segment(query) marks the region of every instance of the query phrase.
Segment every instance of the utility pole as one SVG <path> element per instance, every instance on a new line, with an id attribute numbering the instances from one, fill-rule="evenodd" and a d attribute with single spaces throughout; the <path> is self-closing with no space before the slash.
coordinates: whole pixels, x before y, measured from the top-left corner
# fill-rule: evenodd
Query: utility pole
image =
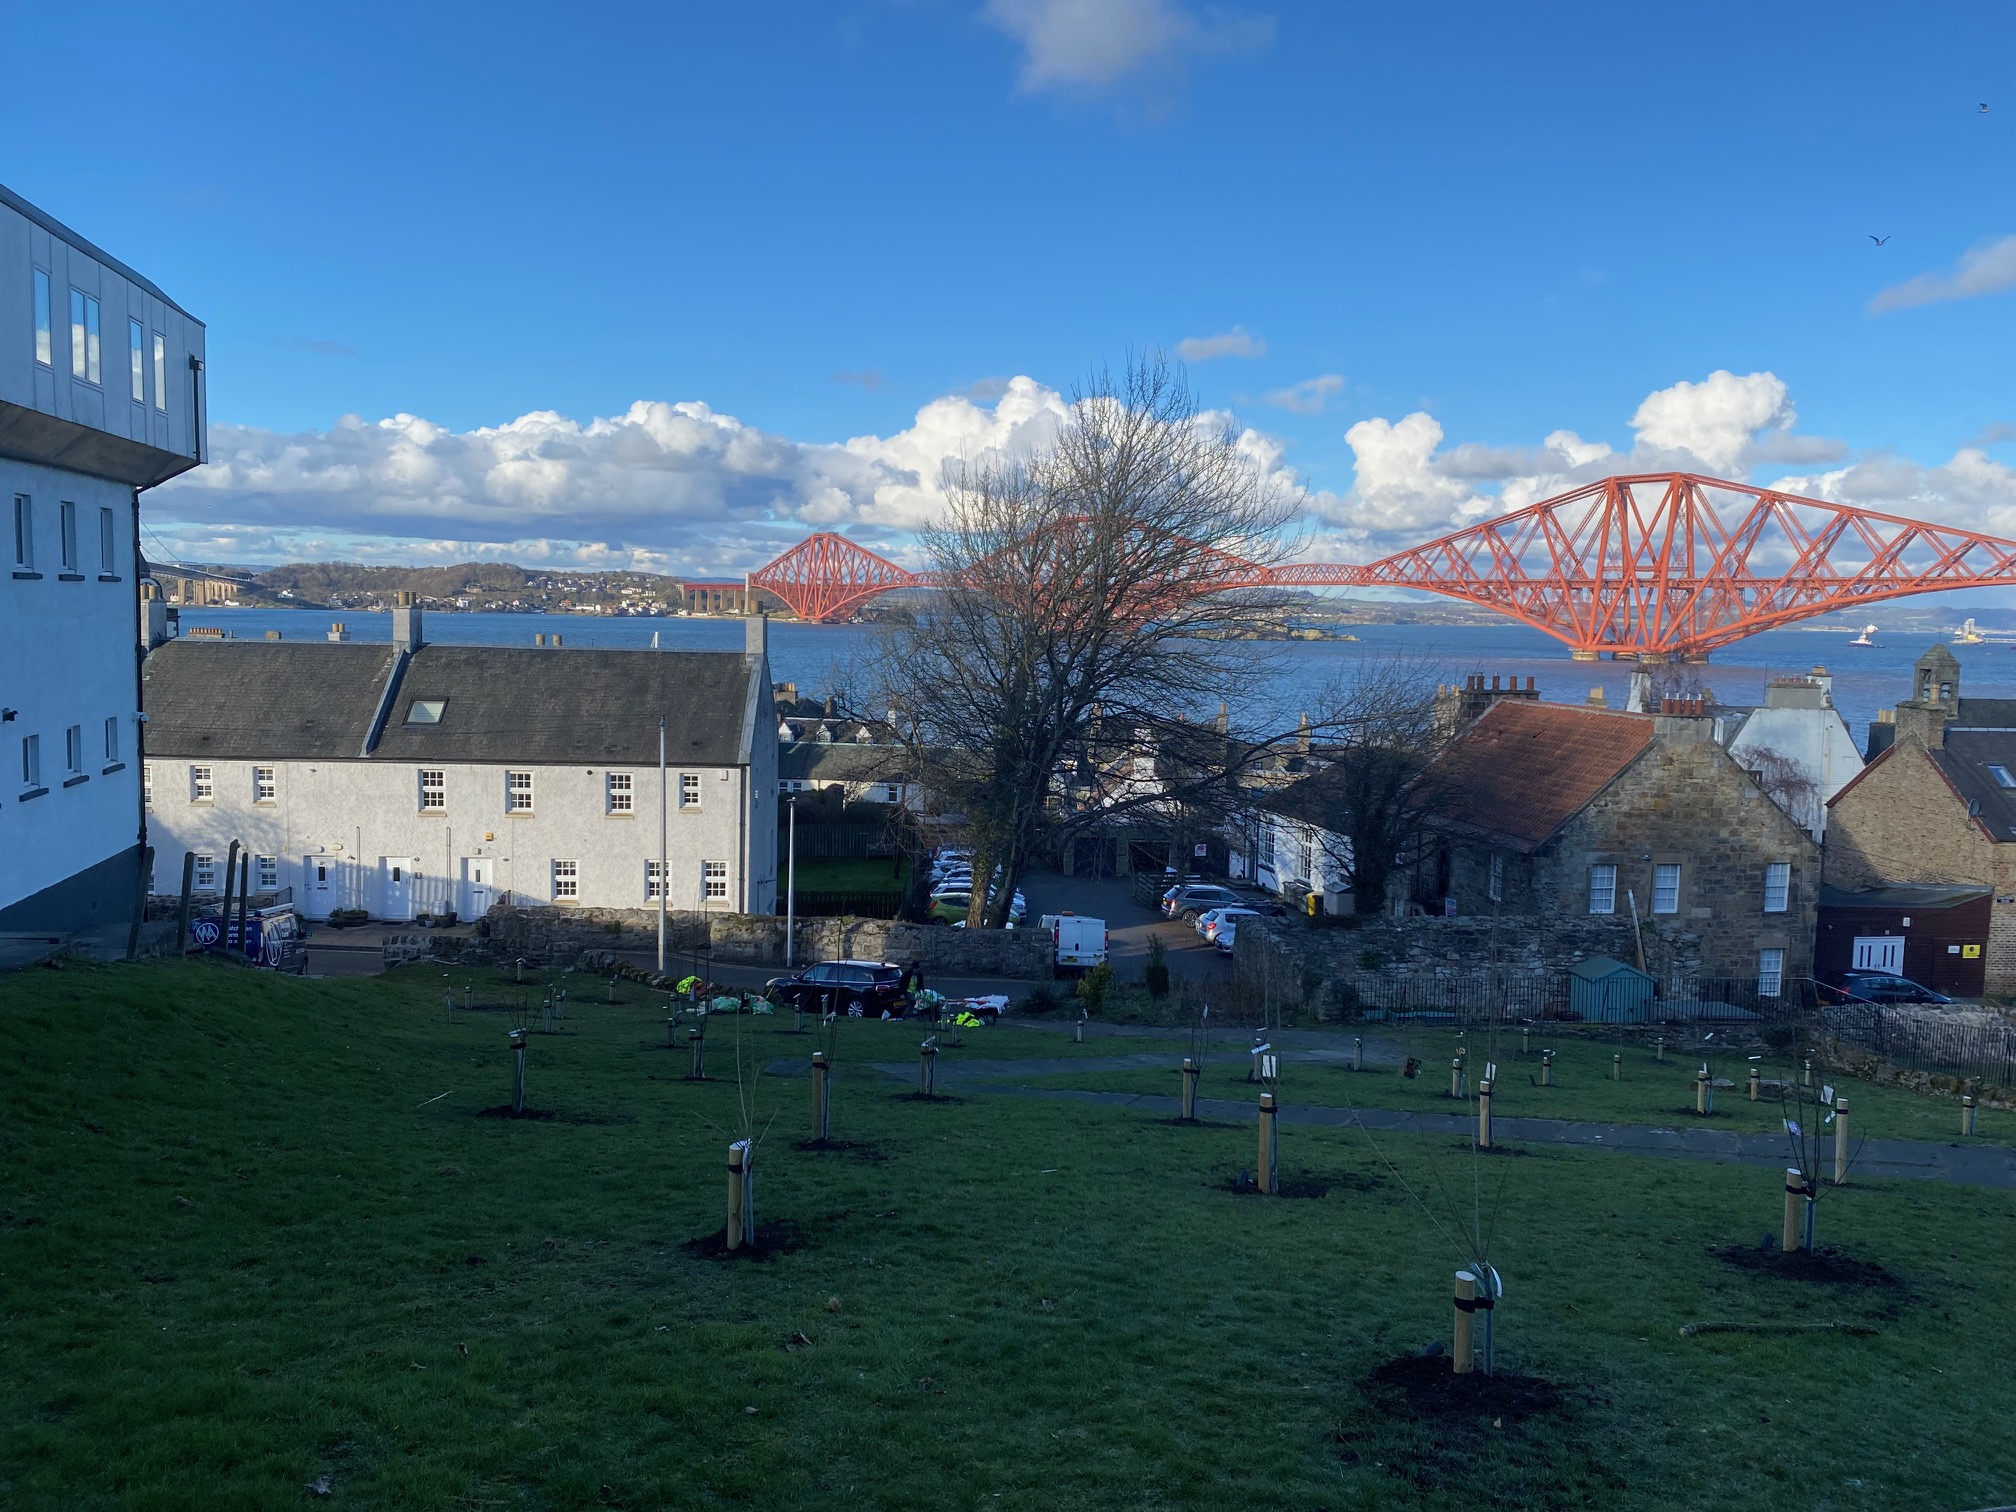
<path id="1" fill-rule="evenodd" d="M 793 969 L 795 929 L 795 841 L 796 795 L 792 794 L 787 801 L 788 814 L 787 865 L 787 928 L 785 944 L 785 968 L 787 972 Z"/>
<path id="2" fill-rule="evenodd" d="M 659 832 L 658 899 L 656 968 L 661 977 L 666 971 L 666 925 L 669 887 L 667 767 L 667 720 L 662 714 L 659 723 Z"/>

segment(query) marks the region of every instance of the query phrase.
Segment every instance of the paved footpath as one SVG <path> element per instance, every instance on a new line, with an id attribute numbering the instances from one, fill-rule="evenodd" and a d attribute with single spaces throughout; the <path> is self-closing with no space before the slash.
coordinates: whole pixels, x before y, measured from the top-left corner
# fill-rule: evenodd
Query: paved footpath
<path id="1" fill-rule="evenodd" d="M 1791 1161 L 1783 1134 L 1628 1125 L 1523 1117 L 1495 1118 L 1493 1138 L 1618 1151 L 1629 1154 L 1741 1163 L 1783 1170 Z M 938 1082 L 976 1093 L 1070 1101 L 1173 1117 L 1180 1110 L 1177 1096 L 1042 1088 L 1016 1084 L 1010 1078 L 1147 1068 L 1174 1070 L 1167 1053 L 1072 1058 L 947 1060 L 937 1069 Z M 1853 1172 L 1861 1177 L 1942 1180 L 1953 1184 L 2016 1190 L 2016 1148 L 1997 1144 L 1871 1139 L 1862 1144 Z M 1359 1127 L 1375 1131 L 1472 1137 L 1475 1115 L 1425 1113 L 1391 1109 L 1286 1104 L 1278 1116 L 1287 1125 Z M 1199 1117 L 1244 1121 L 1258 1119 L 1255 1102 L 1199 1098 Z M 872 1069 L 895 1080 L 915 1080 L 918 1068 L 913 1061 L 874 1063 Z M 802 1060 L 773 1062 L 772 1074 L 807 1075 Z M 1347 1051 L 1305 1057 L 1349 1062 Z"/>

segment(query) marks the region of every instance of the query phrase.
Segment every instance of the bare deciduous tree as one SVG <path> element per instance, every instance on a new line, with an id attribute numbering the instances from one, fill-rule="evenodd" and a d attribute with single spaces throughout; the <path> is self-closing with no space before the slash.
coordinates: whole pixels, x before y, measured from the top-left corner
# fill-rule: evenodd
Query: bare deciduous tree
<path id="1" fill-rule="evenodd" d="M 1050 444 L 1029 458 L 975 461 L 952 479 L 945 521 L 921 536 L 933 571 L 946 586 L 914 614 L 887 626 L 869 675 L 894 711 L 913 767 L 946 808 L 964 814 L 981 883 L 1000 867 L 999 888 L 975 887 L 969 923 L 1000 925 L 1009 913 L 1015 883 L 1045 846 L 1113 815 L 1229 799 L 1231 771 L 1284 738 L 1237 739 L 1181 717 L 1217 705 L 1252 677 L 1265 648 L 1249 638 L 1283 603 L 1268 591 L 1219 591 L 1229 566 L 1277 561 L 1297 500 L 1274 487 L 1232 427 L 1201 412 L 1180 371 L 1155 355 L 1132 361 L 1116 376 L 1101 370 L 1074 395 L 1068 418 Z M 1150 765 L 1115 781 L 1115 752 L 1135 749 Z"/>
<path id="2" fill-rule="evenodd" d="M 1753 746 L 1742 750 L 1739 759 L 1773 803 L 1809 832 L 1818 828 L 1822 804 L 1821 789 L 1806 767 L 1787 754 L 1769 746 Z"/>

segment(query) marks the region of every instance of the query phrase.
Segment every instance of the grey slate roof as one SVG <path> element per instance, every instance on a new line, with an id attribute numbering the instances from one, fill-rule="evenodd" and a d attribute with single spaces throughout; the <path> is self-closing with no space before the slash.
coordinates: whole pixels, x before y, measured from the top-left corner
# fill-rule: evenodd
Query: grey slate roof
<path id="1" fill-rule="evenodd" d="M 147 655 L 142 668 L 146 750 L 150 756 L 270 760 L 357 758 L 396 651 L 388 644 L 243 642 L 176 640 Z"/>
<path id="2" fill-rule="evenodd" d="M 1989 896 L 1994 889 L 1984 885 L 1950 884 L 1892 884 L 1860 890 L 1823 886 L 1818 890 L 1818 906 L 1825 909 L 1906 909 L 1937 910 Z"/>
<path id="3" fill-rule="evenodd" d="M 1995 842 L 2016 844 L 2016 789 L 2002 787 L 1988 768 L 1997 764 L 2016 776 L 2016 730 L 1949 729 L 1945 730 L 1943 747 L 1928 754 L 1969 807 L 1970 814 Z"/>
<path id="4" fill-rule="evenodd" d="M 716 652 L 427 645 L 409 656 L 371 760 L 408 763 L 655 765 L 660 714 L 668 718 L 667 759 L 673 764 L 732 766 L 748 761 L 752 736 L 771 739 L 770 694 L 761 664 L 741 652 Z M 391 645 L 175 641 L 149 654 L 143 666 L 150 755 L 228 760 L 359 760 L 397 654 Z M 439 724 L 407 724 L 410 708 L 418 700 L 446 701 Z"/>
<path id="5" fill-rule="evenodd" d="M 778 775 L 781 780 L 829 782 L 881 782 L 905 780 L 909 759 L 905 748 L 884 744 L 845 742 L 796 741 L 778 744 Z"/>

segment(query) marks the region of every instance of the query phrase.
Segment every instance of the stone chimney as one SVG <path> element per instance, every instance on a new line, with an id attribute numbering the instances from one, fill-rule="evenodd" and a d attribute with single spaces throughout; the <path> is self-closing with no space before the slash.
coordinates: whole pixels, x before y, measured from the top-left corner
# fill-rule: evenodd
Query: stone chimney
<path id="1" fill-rule="evenodd" d="M 1960 666 L 1957 659 L 1944 643 L 1938 643 L 1919 658 L 1913 669 L 1913 696 L 1897 704 L 1894 715 L 1897 740 L 1911 739 L 1928 749 L 1942 749 L 1945 727 L 1959 715 Z"/>
<path id="2" fill-rule="evenodd" d="M 1714 707 L 1711 701 L 1700 697 L 1662 699 L 1654 717 L 1654 737 L 1669 743 L 1691 742 L 1712 738 L 1714 725 L 1712 717 Z"/>
<path id="3" fill-rule="evenodd" d="M 752 657 L 767 657 L 767 637 L 768 613 L 764 612 L 746 617 L 745 622 L 745 653 Z"/>
<path id="4" fill-rule="evenodd" d="M 1309 717 L 1305 711 L 1301 716 L 1298 727 L 1296 742 L 1296 754 L 1305 759 L 1311 754 L 1312 735 Z"/>
<path id="5" fill-rule="evenodd" d="M 1597 708 L 1607 708 L 1607 697 L 1602 686 L 1598 685 L 1590 688 L 1585 701 L 1587 706 Z"/>
<path id="6" fill-rule="evenodd" d="M 423 643 L 422 626 L 422 612 L 415 602 L 415 594 L 407 589 L 395 592 L 392 613 L 392 642 L 396 650 L 406 653 L 417 651 Z"/>
<path id="7" fill-rule="evenodd" d="M 151 651 L 173 639 L 179 626 L 179 615 L 161 598 L 158 586 L 151 582 L 142 583 L 144 650 Z"/>

